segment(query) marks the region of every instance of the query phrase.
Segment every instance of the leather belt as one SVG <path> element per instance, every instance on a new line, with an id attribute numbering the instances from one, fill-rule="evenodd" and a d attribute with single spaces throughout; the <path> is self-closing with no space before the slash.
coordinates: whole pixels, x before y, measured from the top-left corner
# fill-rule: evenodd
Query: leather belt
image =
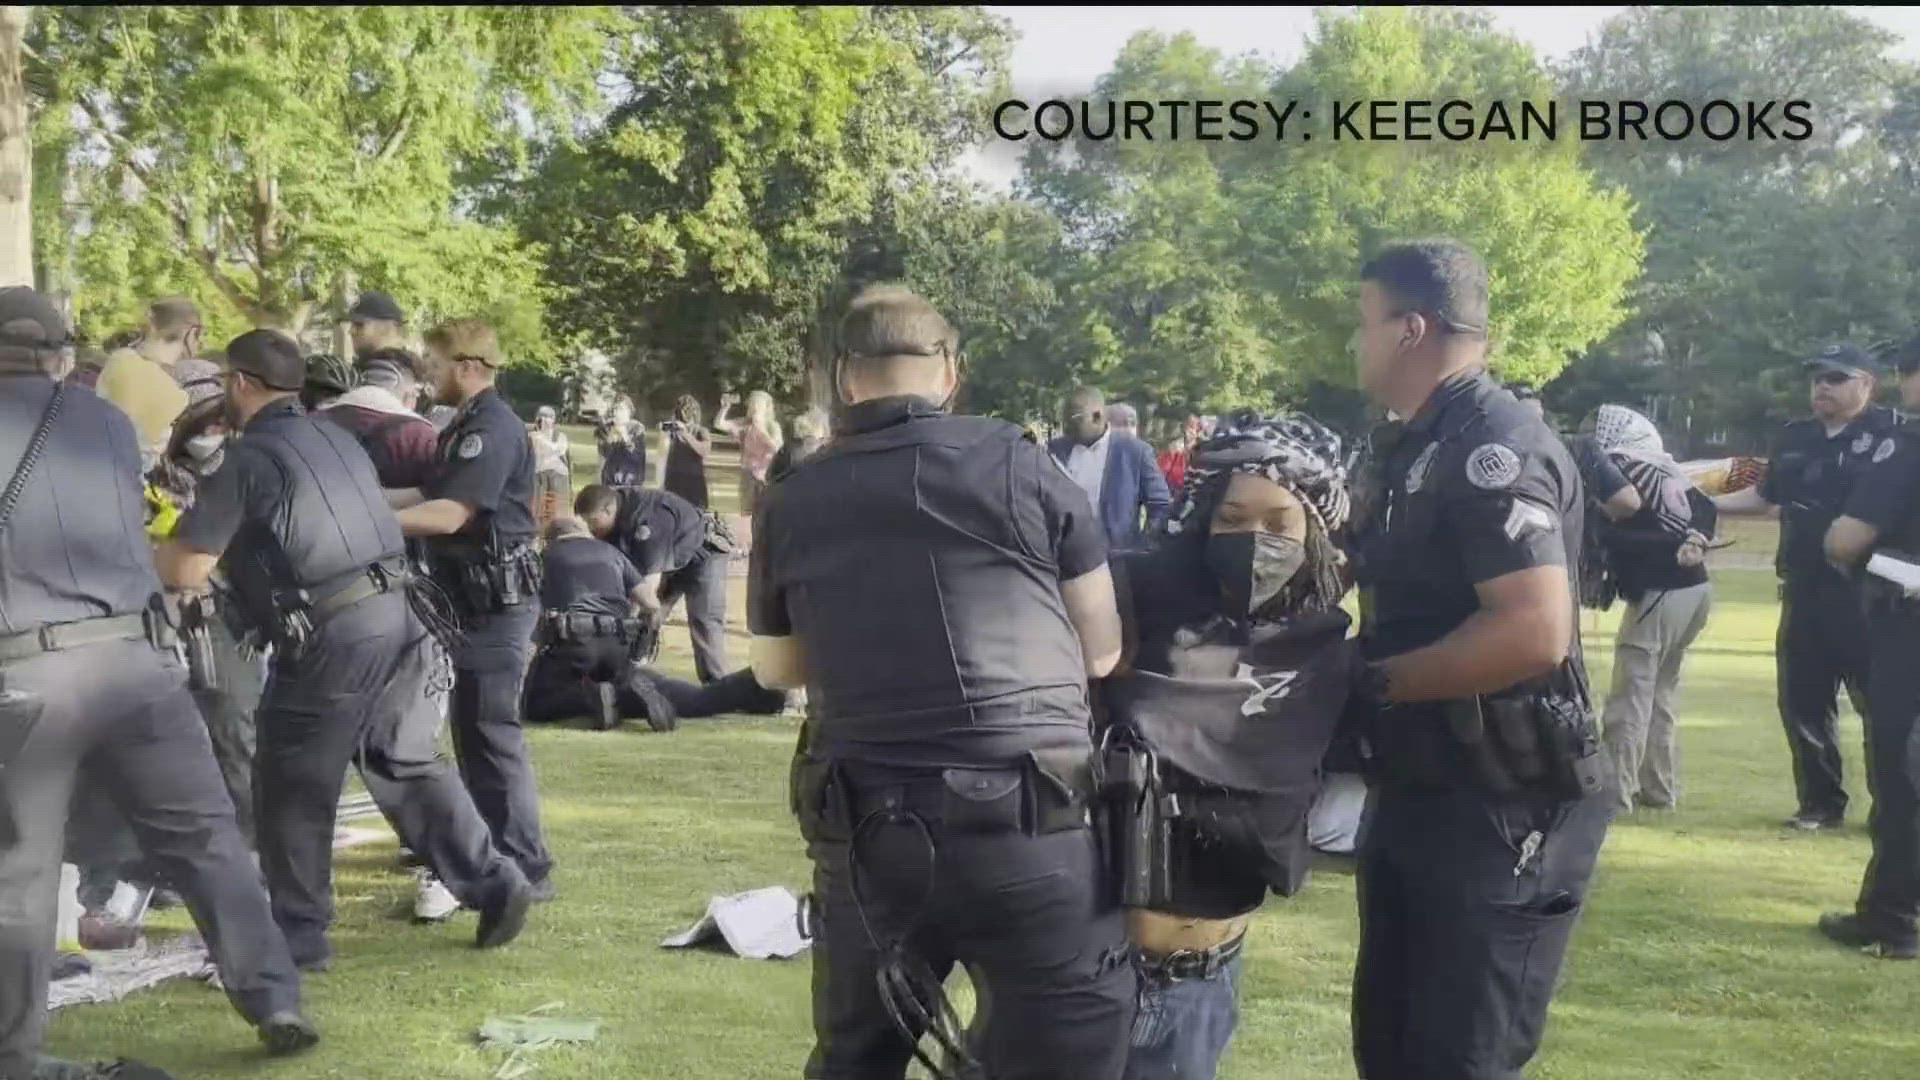
<path id="1" fill-rule="evenodd" d="M 1152 956 L 1136 949 L 1136 964 L 1144 976 L 1166 982 L 1211 979 L 1222 973 L 1243 950 L 1245 937 L 1243 933 L 1231 941 L 1204 951 L 1181 950 L 1164 956 Z"/>
<path id="2" fill-rule="evenodd" d="M 146 613 L 131 613 L 47 625 L 31 630 L 0 637 L 0 663 L 13 662 L 42 654 L 107 642 L 136 639 L 150 639 Z"/>
<path id="3" fill-rule="evenodd" d="M 396 570 L 377 563 L 363 571 L 355 572 L 346 585 L 325 596 L 313 601 L 311 607 L 314 618 L 318 619 L 380 594 L 404 589 L 410 579 L 410 572 L 403 567 Z"/>

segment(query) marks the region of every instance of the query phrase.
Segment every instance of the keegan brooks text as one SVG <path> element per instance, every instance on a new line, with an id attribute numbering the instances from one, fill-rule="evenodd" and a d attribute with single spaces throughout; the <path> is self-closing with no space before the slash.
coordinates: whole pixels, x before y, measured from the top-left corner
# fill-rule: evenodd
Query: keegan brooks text
<path id="1" fill-rule="evenodd" d="M 1164 141 L 1311 141 L 1317 136 L 1335 141 L 1555 141 L 1567 135 L 1582 141 L 1781 140 L 1798 143 L 1812 137 L 1811 104 L 1805 100 L 1736 102 L 1720 99 L 1705 102 L 1613 100 L 1544 101 L 1374 100 L 1318 102 L 1234 100 L 1051 100 L 1033 104 L 1019 100 L 1002 101 L 991 113 L 993 130 L 1000 139 L 1019 142 L 1033 135 L 1050 142 L 1070 139 Z"/>

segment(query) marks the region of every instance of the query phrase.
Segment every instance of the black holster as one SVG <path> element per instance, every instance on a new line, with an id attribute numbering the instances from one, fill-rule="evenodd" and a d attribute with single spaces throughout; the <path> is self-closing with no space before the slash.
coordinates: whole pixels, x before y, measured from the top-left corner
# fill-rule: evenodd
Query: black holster
<path id="1" fill-rule="evenodd" d="M 1172 820 L 1180 814 L 1180 799 L 1167 788 L 1155 754 L 1131 738 L 1105 738 L 1095 758 L 1099 798 L 1096 804 L 1097 829 L 1112 876 L 1111 892 L 1124 907 L 1161 908 L 1172 901 Z"/>

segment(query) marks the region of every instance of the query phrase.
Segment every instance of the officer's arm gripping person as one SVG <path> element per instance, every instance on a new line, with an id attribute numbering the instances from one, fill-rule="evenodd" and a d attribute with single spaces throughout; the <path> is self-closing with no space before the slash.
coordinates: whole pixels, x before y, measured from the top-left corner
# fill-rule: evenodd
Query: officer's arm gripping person
<path id="1" fill-rule="evenodd" d="M 1369 662 L 1358 687 L 1374 778 L 1374 809 L 1357 868 L 1361 939 L 1353 1001 L 1355 1053 L 1363 1079 L 1517 1080 L 1537 1048 L 1552 991 L 1610 816 L 1574 616 L 1583 495 L 1575 466 L 1560 439 L 1487 376 L 1488 274 L 1478 255 L 1455 241 L 1389 245 L 1363 267 L 1355 344 L 1361 384 L 1374 401 L 1408 420 L 1373 481 L 1382 486 L 1359 537 L 1363 651 Z"/>
<path id="2" fill-rule="evenodd" d="M 183 591 L 203 591 L 217 563 L 232 584 L 232 600 L 258 641 L 272 642 L 272 672 L 257 715 L 258 827 L 262 865 L 278 922 L 301 969 L 320 970 L 330 962 L 331 880 L 335 818 L 346 770 L 354 762 L 407 848 L 419 854 L 456 896 L 481 913 L 478 946 L 500 946 L 519 934 L 532 896 L 516 867 L 496 850 L 467 793 L 434 745 L 435 717 L 425 698 L 427 632 L 419 616 L 400 529 L 382 493 L 372 461 L 348 430 L 303 411 L 297 398 L 306 368 L 295 341 L 276 331 L 259 328 L 229 343 L 225 394 L 231 421 L 243 430 L 157 557 L 164 582 Z"/>
<path id="3" fill-rule="evenodd" d="M 1121 909 L 1099 879 L 1101 861 L 1087 816 L 1091 757 L 1087 676 L 1109 673 L 1120 654 L 1120 630 L 1103 531 L 1086 497 L 1017 426 L 945 411 L 958 387 L 956 332 L 928 303 L 903 289 L 863 292 L 843 320 L 836 386 L 845 404 L 831 442 L 773 487 L 755 519 L 749 588 L 753 674 L 768 689 L 808 688 L 811 714 L 794 770 L 794 806 L 815 865 L 814 1049 L 804 1075 L 815 1080 L 899 1078 L 916 1055 L 940 1077 L 990 1075 L 999 1080 L 1117 1080 L 1123 1072 L 1135 994 Z M 989 1008 L 962 1034 L 939 989 L 956 963 L 965 965 Z M 945 1063 L 914 1049 L 923 1032 L 936 1040 Z"/>
<path id="4" fill-rule="evenodd" d="M 272 915 L 187 683 L 155 608 L 160 587 L 143 527 L 139 443 L 127 416 L 94 394 L 57 382 L 69 336 L 59 312 L 34 289 L 0 289 L 0 477 L 6 494 L 0 496 L 0 1080 L 32 1077 L 47 1017 L 46 997 L 55 944 L 56 898 L 68 807 L 83 761 L 97 786 L 114 794 L 145 852 L 180 892 L 217 965 L 229 1000 L 276 1053 L 306 1049 L 319 1037 L 300 1011 L 300 979 Z"/>

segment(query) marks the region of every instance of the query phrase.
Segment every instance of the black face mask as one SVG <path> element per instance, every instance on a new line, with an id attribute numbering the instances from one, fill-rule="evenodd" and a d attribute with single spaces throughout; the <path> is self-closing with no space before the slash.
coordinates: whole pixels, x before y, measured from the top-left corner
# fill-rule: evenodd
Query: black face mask
<path id="1" fill-rule="evenodd" d="M 1205 560 L 1220 589 L 1225 613 L 1237 617 L 1250 616 L 1268 603 L 1298 574 L 1307 557 L 1302 541 L 1267 532 L 1244 532 L 1211 535 L 1205 546 Z"/>

